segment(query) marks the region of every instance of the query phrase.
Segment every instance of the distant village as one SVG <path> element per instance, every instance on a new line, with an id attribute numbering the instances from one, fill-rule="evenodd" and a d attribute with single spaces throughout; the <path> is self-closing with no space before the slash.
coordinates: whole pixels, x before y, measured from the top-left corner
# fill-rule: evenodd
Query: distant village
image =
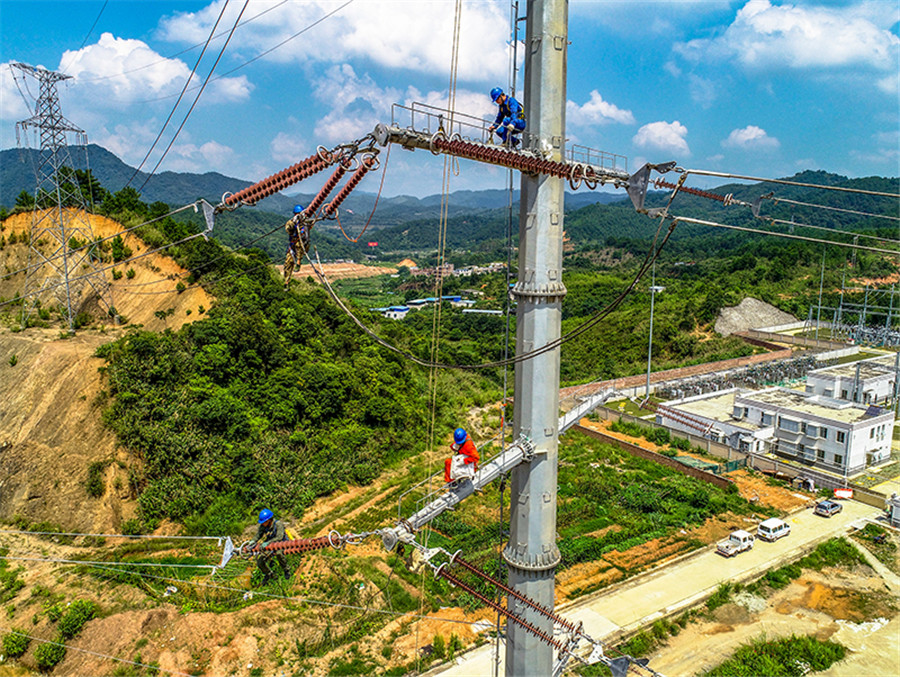
<path id="1" fill-rule="evenodd" d="M 502 310 L 478 309 L 473 308 L 477 300 L 457 295 L 444 295 L 440 297 L 428 297 L 410 300 L 401 305 L 373 308 L 369 311 L 380 313 L 385 318 L 395 320 L 403 320 L 409 312 L 446 301 L 453 307 L 463 308 L 463 313 L 471 314 L 502 315 Z M 404 259 L 398 263 L 398 267 L 408 267 L 411 277 L 464 277 L 473 275 L 502 272 L 506 270 L 506 262 L 493 262 L 483 266 L 471 266 L 456 268 L 451 262 L 439 266 L 419 268 L 412 259 Z M 481 295 L 482 292 L 475 290 L 464 290 L 471 296 Z"/>

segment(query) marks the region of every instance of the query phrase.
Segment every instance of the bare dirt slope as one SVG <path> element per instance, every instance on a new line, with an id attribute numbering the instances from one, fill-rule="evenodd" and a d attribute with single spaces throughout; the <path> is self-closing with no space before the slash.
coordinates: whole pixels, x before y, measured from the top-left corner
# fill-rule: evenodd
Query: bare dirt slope
<path id="1" fill-rule="evenodd" d="M 798 319 L 769 304 L 754 298 L 745 297 L 738 306 L 723 308 L 718 317 L 714 328 L 720 335 L 727 336 L 738 331 L 744 331 L 748 329 L 765 327 L 794 322 Z"/>
<path id="2" fill-rule="evenodd" d="M 128 481 L 128 470 L 136 461 L 117 447 L 115 436 L 102 426 L 96 398 L 104 385 L 98 369 L 104 362 L 93 356 L 97 347 L 123 334 L 124 328 L 86 328 L 71 338 L 62 338 L 61 326 L 11 331 L 19 317 L 8 315 L 0 330 L 0 521 L 19 515 L 31 522 L 49 521 L 69 529 L 92 531 L 114 531 L 135 512 Z M 199 310 L 211 307 L 213 299 L 199 286 L 177 294 L 174 287 L 187 273 L 171 259 L 158 253 L 119 266 L 124 275 L 114 282 L 110 269 L 105 274 L 112 285 L 114 306 L 130 321 L 151 330 L 176 329 L 186 322 L 202 316 Z M 23 289 L 25 273 L 8 274 L 27 266 L 28 246 L 22 243 L 8 244 L 10 235 L 25 236 L 31 223 L 30 213 L 13 215 L 1 224 L 8 243 L 0 249 L 0 262 L 8 276 L 0 280 L 0 296 L 10 297 Z M 90 462 L 108 462 L 103 475 L 107 486 L 102 498 L 90 498 L 85 489 Z M 105 237 L 122 232 L 121 225 L 102 216 L 87 215 L 95 237 Z M 147 245 L 129 233 L 122 237 L 135 254 L 146 251 Z M 173 310 L 166 318 L 158 318 L 156 312 Z M 124 273 L 129 269 L 135 272 L 131 280 Z"/>
<path id="3" fill-rule="evenodd" d="M 188 286 L 185 279 L 187 272 L 170 258 L 160 254 L 153 254 L 118 265 L 107 263 L 97 264 L 98 268 L 110 268 L 102 273 L 110 286 L 112 303 L 129 324 L 141 324 L 148 330 L 161 331 L 168 327 L 175 329 L 210 306 L 213 299 L 200 287 Z M 0 247 L 0 267 L 6 275 L 0 279 L 0 296 L 11 298 L 17 293 L 23 293 L 26 274 L 20 271 L 28 265 L 28 245 L 21 243 Z M 123 227 L 117 222 L 100 215 L 79 213 L 78 220 L 88 222 L 95 238 L 107 238 L 123 232 Z M 32 220 L 32 213 L 14 214 L 0 224 L 0 231 L 8 240 L 13 233 L 18 241 L 28 233 Z M 125 233 L 122 237 L 124 243 L 136 257 L 147 252 L 149 247 L 133 234 Z M 155 316 L 156 312 L 172 309 L 172 313 L 165 320 Z M 186 286 L 185 291 L 178 293 L 175 286 L 180 282 Z M 113 269 L 122 274 L 119 280 L 114 280 Z M 52 256 L 50 245 L 46 245 L 45 255 Z"/>

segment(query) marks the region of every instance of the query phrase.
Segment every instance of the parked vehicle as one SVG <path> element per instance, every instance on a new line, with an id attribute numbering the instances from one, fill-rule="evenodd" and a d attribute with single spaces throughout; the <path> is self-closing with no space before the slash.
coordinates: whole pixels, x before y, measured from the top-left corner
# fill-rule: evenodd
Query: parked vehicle
<path id="1" fill-rule="evenodd" d="M 762 540 L 773 542 L 790 534 L 791 527 L 781 519 L 775 518 L 771 518 L 760 523 L 757 532 L 756 537 Z"/>
<path id="2" fill-rule="evenodd" d="M 746 531 L 742 530 L 738 530 L 731 533 L 728 539 L 717 544 L 717 552 L 727 557 L 731 557 L 744 551 L 752 549 L 753 545 L 754 536 Z"/>
<path id="3" fill-rule="evenodd" d="M 843 506 L 839 503 L 830 500 L 826 500 L 819 503 L 815 506 L 814 513 L 821 516 L 830 517 L 841 512 Z"/>

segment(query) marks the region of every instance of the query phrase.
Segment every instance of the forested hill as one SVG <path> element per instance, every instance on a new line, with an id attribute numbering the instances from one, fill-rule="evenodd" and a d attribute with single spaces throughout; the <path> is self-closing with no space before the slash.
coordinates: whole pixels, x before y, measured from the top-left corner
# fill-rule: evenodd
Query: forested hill
<path id="1" fill-rule="evenodd" d="M 727 184 L 709 190 L 721 196 L 732 194 L 735 199 L 749 203 L 771 194 L 771 198 L 761 200 L 759 213 L 763 219 L 756 218 L 750 208 L 738 205 L 726 207 L 720 202 L 684 193 L 679 194 L 671 205 L 670 214 L 756 228 L 766 228 L 770 218 L 796 221 L 800 233 L 800 224 L 872 232 L 890 230 L 892 222 L 882 219 L 777 201 L 773 198 L 798 201 L 841 209 L 897 216 L 897 203 L 895 199 L 769 183 Z M 639 251 L 647 248 L 660 222 L 636 211 L 623 191 L 615 202 L 577 207 L 567 193 L 566 203 L 565 232 L 574 248 L 613 245 Z M 497 209 L 481 213 L 449 218 L 446 241 L 449 248 L 488 256 L 498 255 L 505 244 L 509 217 L 509 209 Z M 438 219 L 412 219 L 405 223 L 379 231 L 378 240 L 381 251 L 426 252 L 437 249 Z M 710 245 L 730 249 L 746 241 L 764 237 L 700 226 L 681 224 L 673 234 L 669 251 L 684 253 L 710 251 Z M 900 181 L 895 178 L 873 177 L 854 179 L 824 172 L 807 171 L 790 177 L 791 181 L 882 192 L 898 192 Z M 670 191 L 649 191 L 645 207 L 665 207 Z M 518 205 L 513 210 L 513 241 L 518 240 Z"/>

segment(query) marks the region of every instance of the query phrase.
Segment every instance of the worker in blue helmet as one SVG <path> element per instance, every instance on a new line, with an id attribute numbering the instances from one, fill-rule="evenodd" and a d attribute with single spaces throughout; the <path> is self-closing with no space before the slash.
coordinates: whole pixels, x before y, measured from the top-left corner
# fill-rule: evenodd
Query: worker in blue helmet
<path id="1" fill-rule="evenodd" d="M 491 90 L 490 95 L 493 102 L 498 105 L 499 109 L 494 122 L 489 129 L 490 134 L 496 132 L 504 144 L 516 148 L 519 144 L 519 139 L 517 135 L 524 131 L 526 124 L 524 109 L 521 103 L 514 98 L 505 94 L 501 88 L 496 87 Z"/>
<path id="2" fill-rule="evenodd" d="M 287 540 L 284 524 L 280 520 L 275 520 L 273 512 L 269 509 L 264 509 L 259 513 L 257 533 L 255 539 L 245 546 L 248 550 L 258 549 L 257 564 L 263 575 L 263 583 L 267 583 L 274 574 L 272 567 L 272 558 L 277 559 L 285 579 L 290 579 L 291 573 L 285 556 L 281 551 L 265 550 L 268 546 L 274 543 Z"/>
<path id="3" fill-rule="evenodd" d="M 285 228 L 289 240 L 287 252 L 284 264 L 284 288 L 288 289 L 295 265 L 299 266 L 309 247 L 311 230 L 315 222 L 314 218 L 306 213 L 302 204 L 294 205 L 292 218 L 285 223 Z"/>
<path id="4" fill-rule="evenodd" d="M 465 429 L 457 428 L 454 432 L 454 441 L 450 448 L 456 455 L 445 460 L 445 469 L 444 478 L 447 483 L 460 479 L 473 478 L 477 471 L 480 458 L 478 451 Z"/>

